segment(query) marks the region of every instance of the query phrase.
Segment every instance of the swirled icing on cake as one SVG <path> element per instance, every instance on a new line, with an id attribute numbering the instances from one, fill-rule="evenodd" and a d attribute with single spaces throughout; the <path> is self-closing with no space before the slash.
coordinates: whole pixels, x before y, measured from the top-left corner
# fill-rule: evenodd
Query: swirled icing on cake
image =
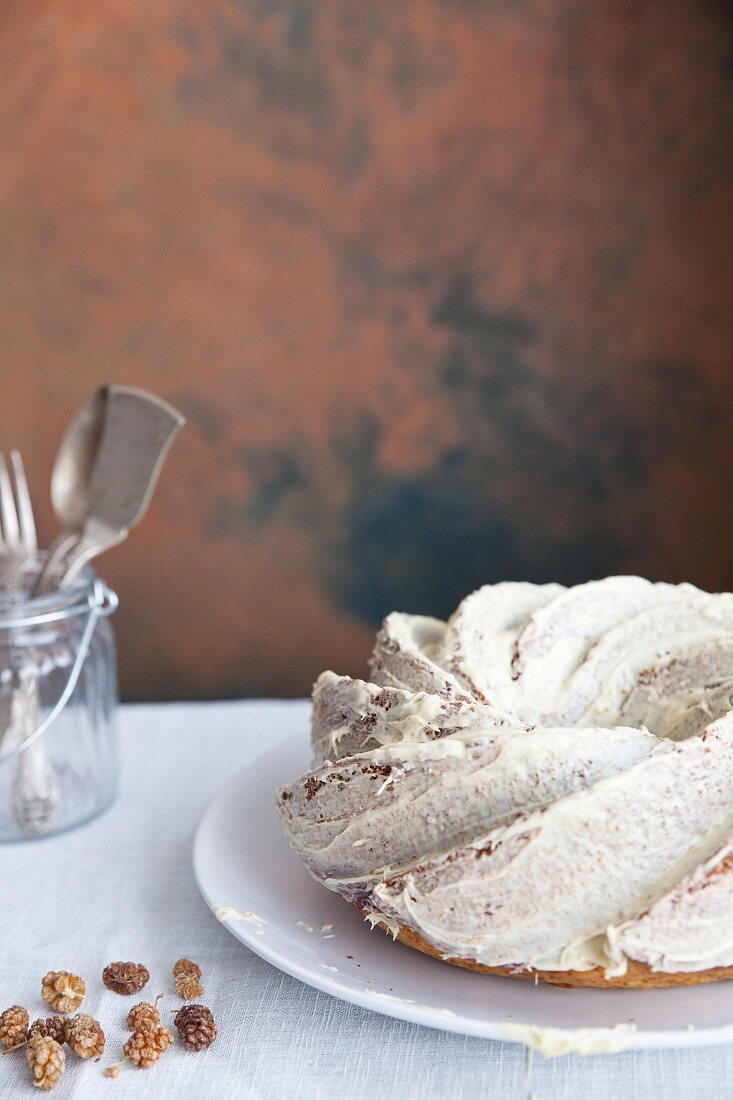
<path id="1" fill-rule="evenodd" d="M 370 683 L 325 672 L 313 688 L 313 770 L 280 791 L 277 805 L 289 840 L 317 879 L 376 916 L 412 929 L 445 958 L 471 959 L 484 965 L 563 971 L 604 967 L 608 976 L 623 975 L 630 958 L 661 972 L 690 972 L 733 964 L 733 594 L 708 594 L 690 585 L 655 584 L 636 577 L 615 577 L 572 587 L 508 583 L 483 587 L 465 599 L 448 622 L 396 613 L 386 618 L 373 649 Z"/>

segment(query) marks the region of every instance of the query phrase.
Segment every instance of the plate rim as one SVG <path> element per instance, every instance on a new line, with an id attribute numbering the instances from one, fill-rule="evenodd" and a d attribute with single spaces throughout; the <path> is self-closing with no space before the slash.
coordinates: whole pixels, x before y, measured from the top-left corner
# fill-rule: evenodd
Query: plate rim
<path id="1" fill-rule="evenodd" d="M 250 923 L 228 916 L 221 919 L 216 916 L 217 903 L 210 895 L 205 884 L 204 857 L 203 851 L 207 832 L 220 817 L 220 806 L 246 778 L 251 765 L 284 750 L 300 736 L 289 731 L 274 737 L 263 747 L 252 751 L 249 761 L 224 783 L 211 798 L 197 825 L 192 847 L 192 867 L 195 883 L 213 918 L 237 940 L 270 965 L 309 986 L 338 999 L 385 1016 L 447 1032 L 525 1046 L 523 1039 L 503 1033 L 502 1027 L 507 1020 L 484 1021 L 457 1013 L 448 1014 L 439 1008 L 402 1002 L 397 997 L 393 1001 L 376 991 L 348 987 L 329 975 L 299 962 L 275 947 L 269 937 L 261 937 Z M 624 1045 L 613 1053 L 653 1049 L 674 1049 L 715 1046 L 733 1042 L 733 1023 L 709 1027 L 657 1030 L 640 1027 L 620 1032 Z M 580 1030 L 576 1028 L 558 1028 L 564 1034 Z"/>

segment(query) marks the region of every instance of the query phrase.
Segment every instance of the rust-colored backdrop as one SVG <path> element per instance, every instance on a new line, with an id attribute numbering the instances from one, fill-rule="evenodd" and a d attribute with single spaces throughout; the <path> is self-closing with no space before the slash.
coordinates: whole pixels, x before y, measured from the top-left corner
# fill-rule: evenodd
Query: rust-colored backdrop
<path id="1" fill-rule="evenodd" d="M 180 406 L 191 422 L 175 446 L 148 519 L 102 566 L 123 600 L 117 617 L 124 694 L 130 699 L 304 693 L 322 667 L 361 671 L 376 622 L 390 608 L 446 613 L 473 585 L 502 578 L 574 581 L 624 570 L 716 588 L 733 586 L 733 377 L 731 370 L 733 103 L 730 6 L 721 1 L 425 0 L 4 0 L 0 20 L 0 448 L 23 445 L 46 538 L 54 534 L 46 485 L 62 428 L 88 391 L 106 379 L 149 387 Z"/>

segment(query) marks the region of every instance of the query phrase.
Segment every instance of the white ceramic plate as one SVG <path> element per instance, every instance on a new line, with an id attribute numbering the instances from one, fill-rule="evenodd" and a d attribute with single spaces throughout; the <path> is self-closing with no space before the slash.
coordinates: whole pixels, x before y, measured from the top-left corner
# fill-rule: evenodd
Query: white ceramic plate
<path id="1" fill-rule="evenodd" d="M 194 873 L 202 895 L 233 935 L 271 964 L 302 981 L 329 994 L 389 1016 L 467 1035 L 507 1040 L 503 1025 L 518 1023 L 565 1029 L 636 1025 L 622 1036 L 625 1049 L 706 1045 L 733 1041 L 733 982 L 651 991 L 565 990 L 516 980 L 473 974 L 426 957 L 396 942 L 379 929 L 372 931 L 355 910 L 313 880 L 286 841 L 275 810 L 275 789 L 307 769 L 310 745 L 304 729 L 297 737 L 269 738 L 266 752 L 254 745 L 250 764 L 216 796 L 199 825 L 193 852 Z"/>

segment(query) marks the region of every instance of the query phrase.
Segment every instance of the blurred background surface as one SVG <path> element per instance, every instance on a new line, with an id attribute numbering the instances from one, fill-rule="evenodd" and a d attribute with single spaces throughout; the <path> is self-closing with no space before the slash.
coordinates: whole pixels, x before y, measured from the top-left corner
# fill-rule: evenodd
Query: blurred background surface
<path id="1" fill-rule="evenodd" d="M 23 447 L 46 542 L 54 535 L 47 483 L 61 431 L 89 391 L 106 380 L 148 387 L 179 406 L 190 421 L 171 453 L 150 513 L 127 543 L 100 564 L 122 599 L 117 619 L 124 696 L 131 699 L 303 694 L 321 668 L 362 673 L 376 623 L 392 608 L 446 615 L 473 586 L 502 579 L 575 582 L 619 571 L 733 588 L 733 375 L 731 368 L 733 281 L 733 23 L 729 4 L 687 0 L 659 4 L 574 0 L 368 0 L 104 0 L 5 0 L 0 15 L 0 448 Z"/>

